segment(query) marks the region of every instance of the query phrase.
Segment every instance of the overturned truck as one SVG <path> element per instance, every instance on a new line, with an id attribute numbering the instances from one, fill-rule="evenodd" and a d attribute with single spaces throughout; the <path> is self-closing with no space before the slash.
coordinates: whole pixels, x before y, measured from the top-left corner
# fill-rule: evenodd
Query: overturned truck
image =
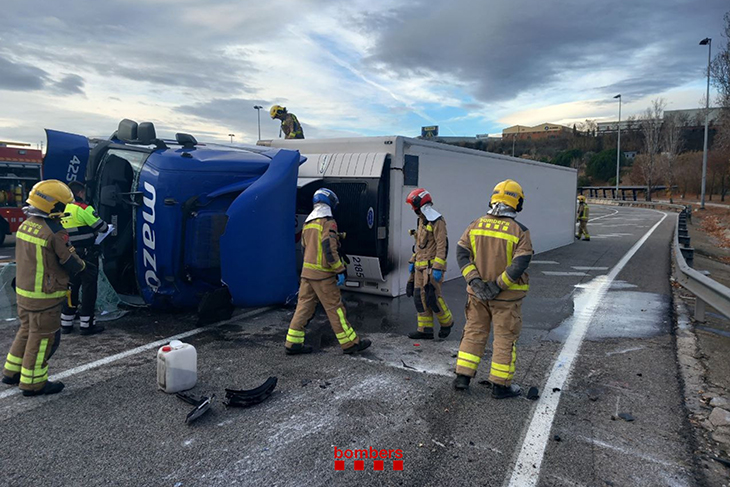
<path id="1" fill-rule="evenodd" d="M 68 182 L 76 180 L 88 183 L 87 195 L 101 217 L 116 228 L 102 243 L 103 271 L 119 295 L 141 295 L 147 304 L 161 309 L 193 307 L 208 299 L 214 307 L 231 301 L 238 307 L 253 307 L 287 302 L 296 295 L 298 281 L 293 233 L 298 166 L 303 161 L 295 150 L 240 148 L 199 143 L 192 135 L 177 133 L 175 140 L 158 139 L 153 124 L 122 120 L 118 129 L 108 140 L 94 139 L 47 129 L 48 149 L 44 161 L 44 177 Z"/>

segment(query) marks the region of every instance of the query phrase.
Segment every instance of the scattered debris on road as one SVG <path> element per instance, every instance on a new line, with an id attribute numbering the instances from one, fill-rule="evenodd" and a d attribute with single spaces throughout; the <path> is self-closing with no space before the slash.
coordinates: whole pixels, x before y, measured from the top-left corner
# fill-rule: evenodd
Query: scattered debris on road
<path id="1" fill-rule="evenodd" d="M 241 407 L 249 407 L 262 402 L 266 399 L 271 396 L 278 382 L 278 377 L 269 377 L 265 383 L 255 389 L 245 390 L 226 389 L 226 402 L 223 403 L 228 407 L 230 406 Z"/>

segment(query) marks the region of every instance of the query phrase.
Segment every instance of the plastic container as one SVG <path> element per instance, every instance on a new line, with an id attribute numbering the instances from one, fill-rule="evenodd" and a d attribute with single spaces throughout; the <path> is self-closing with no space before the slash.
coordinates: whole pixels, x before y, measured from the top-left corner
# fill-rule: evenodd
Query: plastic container
<path id="1" fill-rule="evenodd" d="M 197 353 L 194 346 L 182 342 L 178 340 L 172 340 L 170 344 L 162 347 L 158 350 L 157 357 L 157 380 L 159 389 L 167 393 L 174 393 L 190 389 L 194 387 L 197 381 Z"/>

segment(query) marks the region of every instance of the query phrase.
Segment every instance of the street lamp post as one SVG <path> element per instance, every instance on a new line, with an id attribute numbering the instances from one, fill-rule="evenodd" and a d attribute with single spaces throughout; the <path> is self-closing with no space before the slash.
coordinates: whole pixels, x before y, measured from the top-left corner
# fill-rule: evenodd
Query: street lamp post
<path id="1" fill-rule="evenodd" d="M 264 107 L 257 105 L 256 104 L 253 108 L 257 110 L 258 128 L 258 140 L 261 140 L 260 118 L 260 110 Z"/>
<path id="2" fill-rule="evenodd" d="M 232 145 L 233 141 L 233 137 L 235 137 L 235 134 L 229 133 L 228 135 L 230 138 L 230 142 Z"/>
<path id="3" fill-rule="evenodd" d="M 621 130 L 620 126 L 621 120 L 621 104 L 622 100 L 621 93 L 617 95 L 612 98 L 619 100 L 619 108 L 618 123 L 617 127 L 618 131 L 617 152 L 616 167 L 616 197 L 618 200 L 619 190 L 620 168 L 620 138 Z"/>
<path id="4" fill-rule="evenodd" d="M 706 171 L 707 173 L 708 142 L 708 129 L 710 112 L 709 111 L 709 100 L 710 78 L 711 54 L 711 38 L 706 38 L 700 41 L 699 45 L 708 45 L 707 83 L 706 100 L 706 111 L 704 137 L 703 159 L 702 172 L 701 197 L 701 209 L 705 209 Z"/>

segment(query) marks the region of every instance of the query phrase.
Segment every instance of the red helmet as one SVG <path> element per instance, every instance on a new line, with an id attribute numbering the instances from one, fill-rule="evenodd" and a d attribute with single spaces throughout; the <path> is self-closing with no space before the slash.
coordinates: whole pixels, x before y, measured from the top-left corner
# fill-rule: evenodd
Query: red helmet
<path id="1" fill-rule="evenodd" d="M 418 188 L 410 192 L 406 200 L 406 203 L 411 205 L 414 210 L 419 210 L 423 205 L 428 203 L 432 203 L 432 198 L 429 192 L 422 188 Z"/>

